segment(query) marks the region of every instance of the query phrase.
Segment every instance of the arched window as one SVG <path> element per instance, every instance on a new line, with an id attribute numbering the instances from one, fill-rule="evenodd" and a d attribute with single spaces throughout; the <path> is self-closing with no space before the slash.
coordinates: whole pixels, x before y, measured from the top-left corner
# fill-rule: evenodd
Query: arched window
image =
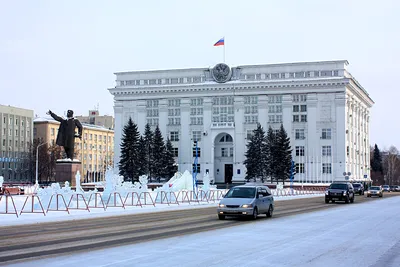
<path id="1" fill-rule="evenodd" d="M 233 142 L 233 138 L 229 135 L 227 134 L 223 136 L 222 136 L 219 142 Z"/>

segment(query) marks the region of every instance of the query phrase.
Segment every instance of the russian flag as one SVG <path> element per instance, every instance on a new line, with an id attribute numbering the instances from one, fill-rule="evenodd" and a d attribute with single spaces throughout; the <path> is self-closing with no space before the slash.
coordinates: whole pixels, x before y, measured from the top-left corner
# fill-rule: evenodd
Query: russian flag
<path id="1" fill-rule="evenodd" d="M 215 43 L 214 46 L 223 46 L 224 44 L 224 37 L 222 38 Z"/>

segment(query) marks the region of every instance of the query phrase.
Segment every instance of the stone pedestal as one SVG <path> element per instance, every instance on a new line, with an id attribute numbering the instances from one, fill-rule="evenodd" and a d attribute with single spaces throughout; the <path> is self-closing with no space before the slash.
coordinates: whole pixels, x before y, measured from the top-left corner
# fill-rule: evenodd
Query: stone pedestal
<path id="1" fill-rule="evenodd" d="M 56 173 L 55 178 L 56 182 L 63 183 L 67 181 L 69 182 L 71 187 L 77 186 L 76 185 L 76 181 L 75 176 L 77 172 L 81 170 L 81 162 L 79 161 L 68 161 L 58 160 L 56 163 Z M 81 173 L 81 184 L 82 182 L 83 176 Z"/>

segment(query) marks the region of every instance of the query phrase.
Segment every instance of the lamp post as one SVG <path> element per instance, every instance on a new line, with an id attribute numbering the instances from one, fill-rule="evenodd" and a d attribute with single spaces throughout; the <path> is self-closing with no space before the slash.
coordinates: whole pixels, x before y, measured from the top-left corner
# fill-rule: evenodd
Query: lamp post
<path id="1" fill-rule="evenodd" d="M 38 185 L 38 151 L 39 147 L 48 143 L 49 142 L 44 142 L 46 143 L 42 143 L 37 146 L 36 153 L 36 170 L 35 181 L 35 185 Z"/>

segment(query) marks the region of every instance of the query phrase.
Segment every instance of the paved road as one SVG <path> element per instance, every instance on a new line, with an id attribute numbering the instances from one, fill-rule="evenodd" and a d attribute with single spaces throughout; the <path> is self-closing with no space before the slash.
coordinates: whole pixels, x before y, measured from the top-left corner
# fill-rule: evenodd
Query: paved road
<path id="1" fill-rule="evenodd" d="M 253 221 L 230 219 L 222 221 L 217 219 L 216 207 L 184 210 L 180 210 L 136 215 L 128 215 L 71 221 L 25 225 L 18 226 L 0 227 L 2 239 L 0 246 L 0 264 L 8 263 L 36 258 L 41 258 L 53 255 L 69 253 L 80 251 L 88 251 L 96 249 L 136 243 L 157 239 L 229 227 L 246 223 L 257 223 Z M 297 199 L 281 201 L 277 201 L 272 221 L 282 217 L 324 209 L 335 208 L 343 203 L 325 204 L 323 196 L 318 198 Z M 376 200 L 363 196 L 357 196 L 354 204 Z M 400 193 L 386 193 L 384 197 L 398 196 Z M 270 220 L 261 214 L 258 220 Z"/>

